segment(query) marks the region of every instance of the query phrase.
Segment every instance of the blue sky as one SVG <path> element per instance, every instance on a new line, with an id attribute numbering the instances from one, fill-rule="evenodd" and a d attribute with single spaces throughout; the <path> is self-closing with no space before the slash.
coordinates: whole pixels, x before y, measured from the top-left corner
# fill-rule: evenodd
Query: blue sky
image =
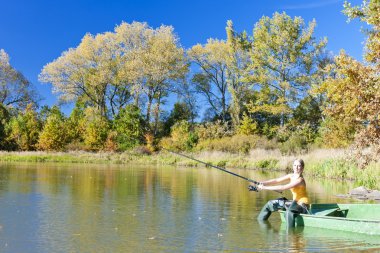
<path id="1" fill-rule="evenodd" d="M 48 1 L 38 0 L 0 0 L 0 46 L 11 56 L 10 64 L 24 74 L 35 86 L 39 93 L 44 99 L 40 105 L 46 104 L 51 106 L 57 102 L 56 96 L 51 93 L 51 85 L 39 83 L 38 76 L 43 66 L 60 56 L 62 52 L 71 47 L 76 47 L 87 32 L 94 34 L 112 31 L 114 27 L 124 21 L 129 23 L 133 21 L 146 22 L 151 26 L 156 28 L 162 24 L 173 26 L 180 39 L 181 46 L 188 48 L 198 43 L 205 43 L 208 38 L 226 39 L 225 28 L 227 20 L 232 20 L 237 31 L 246 30 L 250 36 L 255 23 L 263 16 L 271 16 L 275 12 L 285 12 L 292 17 L 300 16 L 307 22 L 316 19 L 317 25 L 315 34 L 316 38 L 328 37 L 327 49 L 337 54 L 340 49 L 345 49 L 348 54 L 361 61 L 365 37 L 360 31 L 362 24 L 356 21 L 347 23 L 347 17 L 341 13 L 344 1 L 334 0 L 232 0 L 155 1 L 101 0 L 68 0 L 64 1 L 52 0 Z M 355 5 L 361 5 L 361 0 L 348 1 Z"/>

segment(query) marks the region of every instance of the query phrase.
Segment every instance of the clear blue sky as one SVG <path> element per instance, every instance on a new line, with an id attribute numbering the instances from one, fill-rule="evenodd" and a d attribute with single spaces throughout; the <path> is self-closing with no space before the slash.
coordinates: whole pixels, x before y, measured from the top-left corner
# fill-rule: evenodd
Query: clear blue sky
<path id="1" fill-rule="evenodd" d="M 88 32 L 93 34 L 112 31 L 114 27 L 124 21 L 129 23 L 133 21 L 146 22 L 151 26 L 155 28 L 162 24 L 173 26 L 180 39 L 182 46 L 189 48 L 198 43 L 205 43 L 208 38 L 226 39 L 225 28 L 227 20 L 232 20 L 237 31 L 246 30 L 250 36 L 255 23 L 263 16 L 271 16 L 275 12 L 285 12 L 292 17 L 300 16 L 307 22 L 316 19 L 317 25 L 315 34 L 317 38 L 328 37 L 328 49 L 336 55 L 341 48 L 358 60 L 362 60 L 364 36 L 360 31 L 361 23 L 357 22 L 347 23 L 347 17 L 341 13 L 344 1 L 340 0 L 224 0 L 161 1 L 95 0 L 67 0 L 63 1 L 53 0 L 0 0 L 0 46 L 11 56 L 10 64 L 24 74 L 35 86 L 44 99 L 41 104 L 53 105 L 58 100 L 51 92 L 51 85 L 38 83 L 38 76 L 43 66 L 60 56 L 62 52 L 71 47 L 76 47 L 80 42 L 82 37 Z M 359 5 L 363 2 L 358 0 L 348 1 L 355 5 Z"/>

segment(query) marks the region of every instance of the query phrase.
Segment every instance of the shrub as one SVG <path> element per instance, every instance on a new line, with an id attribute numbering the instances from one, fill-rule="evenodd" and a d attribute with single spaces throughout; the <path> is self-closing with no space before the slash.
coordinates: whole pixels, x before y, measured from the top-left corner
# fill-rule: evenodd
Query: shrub
<path id="1" fill-rule="evenodd" d="M 268 169 L 272 169 L 276 168 L 279 161 L 280 160 L 274 159 L 262 159 L 264 160 L 260 160 L 256 162 L 255 161 L 254 167 L 257 168 L 262 169 L 266 168 Z"/>
<path id="2" fill-rule="evenodd" d="M 242 153 L 247 154 L 251 149 L 255 148 L 258 141 L 259 137 L 255 135 L 248 135 L 250 136 L 242 135 L 233 135 L 235 136 L 220 138 L 222 139 L 208 139 L 199 141 L 198 145 L 196 146 L 196 150 L 219 151 L 229 152 L 234 153 Z"/>
<path id="3" fill-rule="evenodd" d="M 237 132 L 238 134 L 247 135 L 257 134 L 258 132 L 258 126 L 257 122 L 256 122 L 245 113 L 244 112 L 243 118 L 240 125 L 237 130 Z"/>
<path id="4" fill-rule="evenodd" d="M 189 150 L 193 148 L 196 144 L 198 140 L 198 136 L 192 131 L 191 130 L 190 124 L 186 120 L 182 120 L 173 125 L 171 129 L 171 136 L 166 138 L 161 139 L 161 146 L 167 149 L 180 151 L 181 150 Z"/>
<path id="5" fill-rule="evenodd" d="M 284 154 L 290 155 L 291 154 L 299 154 L 304 152 L 308 150 L 310 144 L 312 144 L 316 137 L 316 134 L 309 124 L 305 123 L 300 125 L 290 124 L 280 128 L 278 134 L 278 139 L 281 143 L 279 146 L 280 151 Z"/>
<path id="6" fill-rule="evenodd" d="M 198 126 L 197 126 L 195 130 L 200 140 L 212 139 L 219 138 L 227 137 L 232 135 L 232 131 L 230 130 L 227 122 L 223 122 L 219 120 L 218 121 L 212 122 L 207 122 Z"/>
<path id="7" fill-rule="evenodd" d="M 53 114 L 47 117 L 46 122 L 40 135 L 38 143 L 38 148 L 47 151 L 60 151 L 64 150 L 67 143 L 68 143 L 69 137 L 66 130 L 65 120 L 63 116 L 59 113 L 57 114 Z"/>
<path id="8" fill-rule="evenodd" d="M 141 114 L 139 108 L 133 105 L 129 105 L 124 108 L 120 110 L 113 123 L 113 128 L 116 130 L 117 134 L 116 138 L 118 149 L 122 151 L 129 149 L 141 144 L 143 139 L 144 129 L 145 123 Z"/>

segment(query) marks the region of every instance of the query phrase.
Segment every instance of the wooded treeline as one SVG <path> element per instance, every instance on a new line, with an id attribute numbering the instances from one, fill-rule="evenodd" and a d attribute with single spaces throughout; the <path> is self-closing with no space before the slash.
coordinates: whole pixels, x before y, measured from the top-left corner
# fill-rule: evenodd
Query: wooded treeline
<path id="1" fill-rule="evenodd" d="M 358 18 L 367 24 L 364 62 L 357 61 L 342 51 L 336 57 L 326 50 L 327 38 L 314 38 L 315 21 L 306 24 L 301 17 L 291 17 L 284 13 L 274 13 L 272 17 L 262 17 L 255 25 L 251 34 L 235 31 L 232 21 L 226 21 L 226 40 L 210 39 L 204 44 L 198 44 L 188 49 L 182 48 L 172 26 L 163 26 L 154 29 L 144 22 L 122 23 L 112 31 L 94 35 L 86 34 L 78 46 L 67 50 L 58 58 L 44 66 L 39 76 L 40 82 L 51 83 L 61 103 L 76 103 L 70 115 L 65 116 L 58 107 L 39 106 L 38 96 L 29 81 L 9 64 L 9 57 L 4 50 L 0 50 L 0 149 L 5 150 L 62 150 L 121 151 L 136 148 L 143 152 L 149 152 L 160 146 L 180 150 L 222 150 L 232 152 L 247 152 L 254 147 L 279 148 L 285 153 L 296 153 L 314 146 L 333 147 L 351 147 L 362 166 L 380 157 L 380 135 L 378 114 L 380 110 L 380 0 L 365 1 L 362 6 L 355 6 L 345 3 L 343 11 L 350 19 Z M 176 98 L 173 110 L 166 111 L 168 102 Z"/>

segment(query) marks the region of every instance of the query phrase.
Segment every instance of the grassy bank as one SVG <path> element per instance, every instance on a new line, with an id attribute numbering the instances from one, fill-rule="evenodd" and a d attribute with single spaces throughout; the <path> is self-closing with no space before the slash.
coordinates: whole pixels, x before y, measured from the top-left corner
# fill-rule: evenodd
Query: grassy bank
<path id="1" fill-rule="evenodd" d="M 262 169 L 285 171 L 291 171 L 292 163 L 296 158 L 300 158 L 304 159 L 306 166 L 305 175 L 315 177 L 354 180 L 357 185 L 362 185 L 371 189 L 380 188 L 380 164 L 371 164 L 364 170 L 359 169 L 352 163 L 347 161 L 344 150 L 331 150 L 321 149 L 299 156 L 284 156 L 277 150 L 268 150 L 256 149 L 247 154 L 234 154 L 222 152 L 202 152 L 187 154 L 188 155 L 202 161 L 233 170 L 233 168 Z M 196 167 L 205 165 L 184 157 L 167 152 L 162 152 L 149 155 L 136 152 L 112 153 L 93 153 L 80 151 L 80 152 L 0 152 L 0 161 L 7 162 L 44 162 L 67 163 L 94 163 L 125 164 L 132 163 L 186 166 Z"/>

